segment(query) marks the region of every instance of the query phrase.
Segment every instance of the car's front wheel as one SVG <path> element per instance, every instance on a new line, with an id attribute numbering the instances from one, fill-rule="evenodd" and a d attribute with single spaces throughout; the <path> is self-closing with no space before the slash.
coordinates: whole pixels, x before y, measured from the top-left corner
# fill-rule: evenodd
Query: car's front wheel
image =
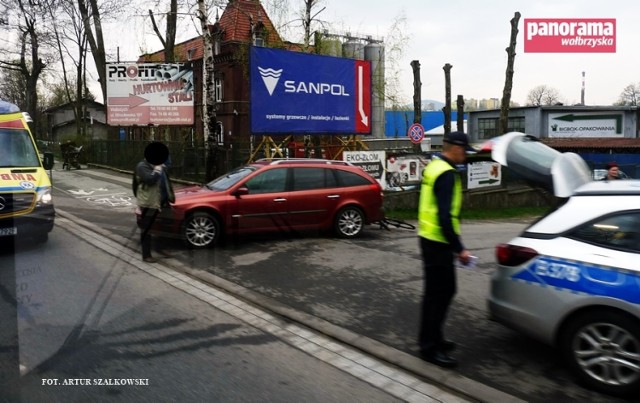
<path id="1" fill-rule="evenodd" d="M 348 206 L 339 211 L 335 219 L 334 228 L 338 236 L 345 238 L 352 238 L 358 236 L 363 231 L 365 219 L 363 212 L 359 208 L 352 206 Z"/>
<path id="2" fill-rule="evenodd" d="M 206 248 L 214 245 L 218 239 L 220 234 L 220 224 L 216 217 L 208 213 L 202 212 L 195 212 L 188 217 L 185 222 L 183 232 L 184 238 L 187 245 L 193 248 Z"/>
<path id="3" fill-rule="evenodd" d="M 592 311 L 575 318 L 568 325 L 564 331 L 560 343 L 561 349 L 571 368 L 585 384 L 595 389 L 609 394 L 622 395 L 627 395 L 640 391 L 640 325 L 635 319 L 620 312 L 612 311 Z"/>

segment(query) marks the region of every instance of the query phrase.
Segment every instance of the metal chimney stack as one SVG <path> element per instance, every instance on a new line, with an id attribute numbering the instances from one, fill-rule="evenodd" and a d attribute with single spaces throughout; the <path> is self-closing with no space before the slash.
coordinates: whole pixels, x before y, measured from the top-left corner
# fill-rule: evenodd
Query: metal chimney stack
<path id="1" fill-rule="evenodd" d="M 582 75 L 582 80 L 581 97 L 581 105 L 585 106 L 585 73 L 583 70 Z"/>

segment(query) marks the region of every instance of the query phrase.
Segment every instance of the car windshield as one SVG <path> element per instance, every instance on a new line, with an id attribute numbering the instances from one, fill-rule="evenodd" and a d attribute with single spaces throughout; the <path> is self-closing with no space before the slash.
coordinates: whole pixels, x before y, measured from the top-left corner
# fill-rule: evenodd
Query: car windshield
<path id="1" fill-rule="evenodd" d="M 207 184 L 206 187 L 211 190 L 220 191 L 228 189 L 250 174 L 258 168 L 251 166 L 242 166 L 244 167 L 237 168 L 224 175 L 217 178 Z"/>
<path id="2" fill-rule="evenodd" d="M 40 165 L 37 153 L 34 147 L 28 132 L 25 130 L 14 130 L 0 129 L 0 167 L 34 167 Z"/>

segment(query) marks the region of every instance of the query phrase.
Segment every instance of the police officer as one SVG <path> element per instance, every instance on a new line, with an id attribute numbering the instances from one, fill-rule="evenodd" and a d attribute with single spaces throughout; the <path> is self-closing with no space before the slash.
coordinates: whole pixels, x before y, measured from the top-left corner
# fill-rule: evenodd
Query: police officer
<path id="1" fill-rule="evenodd" d="M 447 340 L 443 336 L 443 326 L 450 303 L 456 291 L 456 281 L 454 259 L 456 255 L 461 264 L 467 264 L 470 259 L 470 253 L 464 246 L 460 238 L 460 213 L 462 202 L 462 188 L 460 175 L 456 170 L 456 165 L 466 162 L 466 154 L 476 152 L 469 144 L 468 136 L 464 133 L 456 131 L 445 135 L 441 156 L 432 160 L 424 170 L 420 193 L 418 217 L 418 234 L 422 253 L 425 281 L 419 342 L 421 357 L 427 361 L 446 368 L 454 368 L 458 361 L 448 353 L 455 348 L 455 343 Z"/>

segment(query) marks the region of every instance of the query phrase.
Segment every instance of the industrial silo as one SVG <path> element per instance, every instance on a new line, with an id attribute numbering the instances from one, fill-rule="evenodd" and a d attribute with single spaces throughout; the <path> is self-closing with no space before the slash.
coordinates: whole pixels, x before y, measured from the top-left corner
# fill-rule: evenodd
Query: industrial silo
<path id="1" fill-rule="evenodd" d="M 325 55 L 333 56 L 338 57 L 340 56 L 342 52 L 341 47 L 341 43 L 339 39 L 331 38 L 323 38 L 322 41 L 321 49 L 319 49 L 319 53 Z"/>
<path id="2" fill-rule="evenodd" d="M 359 60 L 364 60 L 364 44 L 361 42 L 353 39 L 349 39 L 349 40 L 342 44 L 342 57 L 347 58 Z"/>
<path id="3" fill-rule="evenodd" d="M 384 108 L 385 88 L 384 47 L 382 43 L 374 42 L 369 42 L 364 48 L 364 59 L 371 62 L 372 80 L 372 138 L 385 138 L 385 117 Z"/>

